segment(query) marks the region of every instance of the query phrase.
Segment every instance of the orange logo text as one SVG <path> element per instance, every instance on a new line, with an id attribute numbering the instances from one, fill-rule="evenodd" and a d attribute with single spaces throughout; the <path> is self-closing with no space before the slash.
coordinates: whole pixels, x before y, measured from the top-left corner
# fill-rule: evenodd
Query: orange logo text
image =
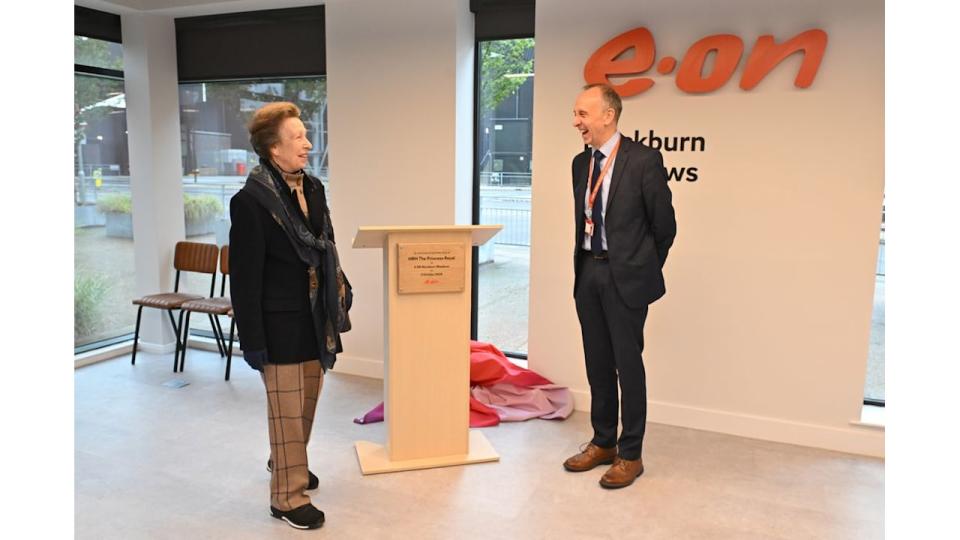
<path id="1" fill-rule="evenodd" d="M 693 94 L 707 93 L 721 88 L 732 78 L 744 53 L 744 41 L 732 34 L 718 34 L 702 38 L 689 47 L 678 66 L 676 58 L 664 55 L 656 64 L 657 72 L 664 76 L 676 71 L 675 84 L 682 91 Z M 632 96 L 645 92 L 655 84 L 650 77 L 634 77 L 620 84 L 614 84 L 609 80 L 610 76 L 641 75 L 653 67 L 656 60 L 655 38 L 647 28 L 640 27 L 618 35 L 603 45 L 589 57 L 584 68 L 584 78 L 588 84 L 599 83 L 611 84 L 622 97 Z M 783 60 L 796 53 L 803 53 L 802 63 L 793 84 L 799 88 L 808 88 L 815 78 L 827 46 L 827 33 L 819 29 L 810 29 L 778 44 L 771 34 L 758 37 L 748 57 L 739 82 L 740 88 L 748 91 L 753 89 Z M 711 52 L 716 56 L 710 74 L 702 73 Z M 633 55 L 624 55 L 632 49 Z"/>

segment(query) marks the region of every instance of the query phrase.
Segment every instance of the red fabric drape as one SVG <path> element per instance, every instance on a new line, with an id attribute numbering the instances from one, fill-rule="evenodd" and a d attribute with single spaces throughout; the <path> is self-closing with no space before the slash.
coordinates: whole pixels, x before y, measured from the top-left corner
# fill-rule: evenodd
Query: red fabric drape
<path id="1" fill-rule="evenodd" d="M 489 343 L 470 341 L 470 386 L 488 386 L 499 383 L 508 383 L 522 387 L 531 387 L 537 385 L 551 385 L 551 381 L 532 371 L 513 364 L 498 348 Z M 470 401 L 470 427 L 477 427 L 497 426 L 500 422 L 500 418 L 496 411 L 471 396 Z M 383 421 L 383 405 L 382 403 L 363 416 L 354 420 L 358 423 L 366 423 Z"/>

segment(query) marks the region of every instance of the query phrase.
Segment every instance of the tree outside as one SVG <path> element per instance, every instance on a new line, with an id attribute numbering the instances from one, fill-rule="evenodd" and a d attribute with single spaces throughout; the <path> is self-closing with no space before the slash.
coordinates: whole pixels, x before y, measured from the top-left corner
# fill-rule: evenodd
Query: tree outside
<path id="1" fill-rule="evenodd" d="M 480 77 L 481 111 L 494 111 L 504 100 L 512 95 L 528 79 L 519 75 L 532 74 L 534 66 L 533 53 L 534 41 L 531 37 L 524 39 L 488 41 L 481 43 L 481 70 Z"/>

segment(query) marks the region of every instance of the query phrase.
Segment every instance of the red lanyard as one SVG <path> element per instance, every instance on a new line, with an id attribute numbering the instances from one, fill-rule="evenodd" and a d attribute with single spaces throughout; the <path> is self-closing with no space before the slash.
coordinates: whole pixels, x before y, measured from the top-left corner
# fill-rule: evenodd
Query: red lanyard
<path id="1" fill-rule="evenodd" d="M 593 205 L 607 172 L 613 161 L 619 149 L 621 139 L 618 136 L 618 140 L 600 173 L 596 184 L 592 187 L 587 207 L 587 213 L 586 222 L 591 224 L 593 223 L 591 218 Z M 589 163 L 587 183 L 588 189 L 590 189 L 590 174 L 594 167 L 594 158 L 592 155 Z"/>

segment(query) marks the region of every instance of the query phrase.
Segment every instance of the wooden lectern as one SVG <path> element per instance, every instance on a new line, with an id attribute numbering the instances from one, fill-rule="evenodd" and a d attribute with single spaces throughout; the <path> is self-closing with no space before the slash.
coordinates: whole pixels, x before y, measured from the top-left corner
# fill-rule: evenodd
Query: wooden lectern
<path id="1" fill-rule="evenodd" d="M 363 475 L 494 461 L 500 458 L 480 430 L 469 430 L 469 401 L 472 246 L 482 245 L 503 228 L 498 225 L 435 226 L 360 227 L 353 243 L 354 248 L 383 248 L 384 295 L 385 419 L 387 426 L 386 446 L 359 440 L 355 445 Z"/>

